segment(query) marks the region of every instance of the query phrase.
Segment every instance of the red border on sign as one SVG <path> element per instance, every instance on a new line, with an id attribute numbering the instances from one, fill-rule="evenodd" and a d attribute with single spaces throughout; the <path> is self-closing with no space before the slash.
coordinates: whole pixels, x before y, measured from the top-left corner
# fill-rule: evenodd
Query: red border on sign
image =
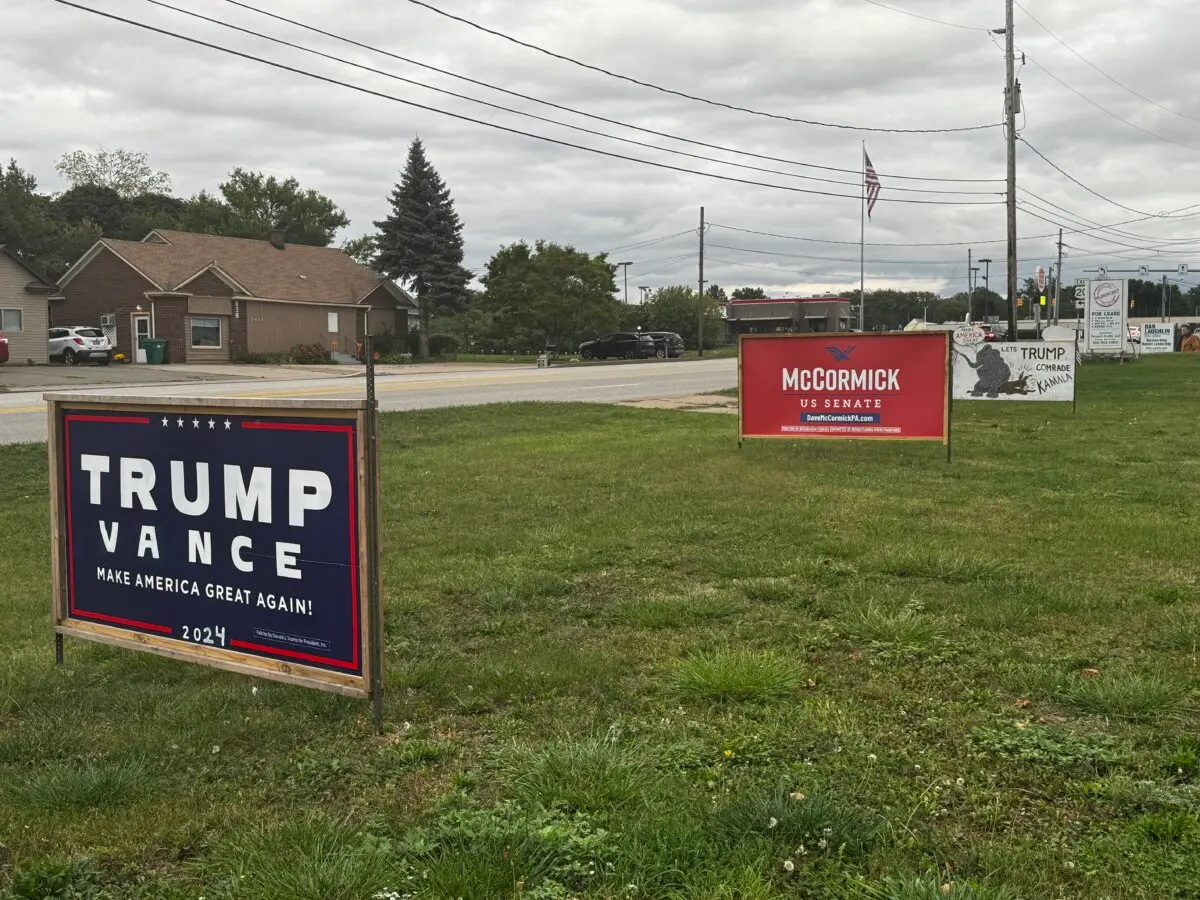
<path id="1" fill-rule="evenodd" d="M 910 332 L 822 332 L 749 334 L 739 335 L 738 370 L 738 413 L 739 439 L 859 440 L 937 441 L 949 446 L 950 436 L 950 415 L 952 400 L 952 337 L 949 332 L 939 330 Z M 928 342 L 938 340 L 945 348 L 939 359 L 938 371 L 943 397 L 940 434 L 898 434 L 862 432 L 832 432 L 803 431 L 769 433 L 762 431 L 746 432 L 746 347 L 748 342 L 785 341 L 852 341 L 856 344 L 901 340 L 913 341 L 923 339 Z M 870 396 L 903 396 L 905 392 L 871 391 Z M 836 391 L 837 396 L 858 396 L 858 392 Z M 932 373 L 925 371 L 924 377 L 930 378 Z"/>
<path id="2" fill-rule="evenodd" d="M 252 650 L 269 656 L 313 662 L 350 670 L 359 669 L 360 633 L 360 613 L 358 567 L 357 493 L 354 466 L 355 459 L 354 426 L 279 422 L 243 421 L 242 428 L 253 429 L 345 433 L 347 437 L 348 459 L 351 559 L 350 571 L 352 592 L 353 640 L 353 657 L 351 662 L 322 656 L 235 640 L 230 641 L 230 646 Z M 70 424 L 75 421 L 149 425 L 150 417 L 63 414 L 67 532 L 69 616 L 143 629 L 160 634 L 171 635 L 173 630 L 168 626 L 117 617 L 80 609 L 76 606 L 73 524 L 72 463 L 70 445 Z"/>
<path id="3" fill-rule="evenodd" d="M 73 509 L 71 483 L 70 425 L 73 421 L 92 422 L 112 422 L 120 424 L 134 424 L 149 425 L 150 417 L 111 416 L 78 414 L 64 415 L 64 436 L 67 512 L 69 603 L 69 611 L 72 616 L 140 628 L 160 634 L 172 635 L 172 629 L 166 626 L 134 620 L 78 609 L 75 602 L 75 571 L 73 531 Z"/>

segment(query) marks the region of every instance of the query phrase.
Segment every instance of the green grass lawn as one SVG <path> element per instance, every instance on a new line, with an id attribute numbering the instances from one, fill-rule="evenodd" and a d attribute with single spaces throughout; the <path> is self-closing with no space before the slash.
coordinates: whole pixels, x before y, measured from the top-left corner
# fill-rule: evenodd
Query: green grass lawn
<path id="1" fill-rule="evenodd" d="M 1200 549 L 1199 359 L 1175 357 L 1083 368 L 1078 414 L 1055 404 L 958 403 L 953 466 L 938 445 L 766 441 L 737 448 L 735 417 L 593 406 L 505 406 L 386 415 L 384 472 L 387 735 L 374 736 L 366 703 L 71 640 L 56 670 L 50 621 L 45 447 L 0 450 L 0 897 L 358 900 L 362 898 L 678 898 L 764 900 L 771 898 L 1195 898 L 1200 896 Z"/>

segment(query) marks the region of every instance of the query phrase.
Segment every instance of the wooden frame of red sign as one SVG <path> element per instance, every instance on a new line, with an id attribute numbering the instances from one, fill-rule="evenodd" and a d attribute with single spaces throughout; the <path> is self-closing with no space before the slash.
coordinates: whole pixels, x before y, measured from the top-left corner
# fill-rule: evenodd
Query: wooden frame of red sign
<path id="1" fill-rule="evenodd" d="M 738 409 L 739 447 L 745 439 L 856 440 L 915 441 L 935 441 L 939 439 L 927 437 L 895 437 L 884 435 L 799 434 L 749 435 L 745 433 L 743 417 L 744 411 L 743 345 L 748 341 L 781 340 L 819 340 L 828 341 L 839 333 L 815 332 L 797 333 L 739 334 L 738 355 Z M 943 335 L 946 344 L 944 390 L 944 436 L 940 439 L 947 449 L 947 462 L 951 459 L 952 448 L 951 429 L 953 399 L 952 395 L 953 375 L 952 334 L 947 331 L 919 331 L 909 332 L 852 333 L 855 341 L 920 337 L 928 338 L 932 334 Z M 847 337 L 850 333 L 840 333 Z"/>

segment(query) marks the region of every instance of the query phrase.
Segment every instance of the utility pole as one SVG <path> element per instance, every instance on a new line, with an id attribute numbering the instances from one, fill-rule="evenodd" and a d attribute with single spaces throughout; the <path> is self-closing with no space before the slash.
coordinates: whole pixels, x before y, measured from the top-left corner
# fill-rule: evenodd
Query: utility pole
<path id="1" fill-rule="evenodd" d="M 703 356 L 704 296 L 705 285 L 704 270 L 704 245 L 705 223 L 705 209 L 701 206 L 700 211 L 699 244 L 698 309 L 698 333 L 697 350 L 699 358 Z"/>
<path id="2" fill-rule="evenodd" d="M 1007 154 L 1007 261 L 1009 341 L 1018 341 L 1016 296 L 1017 292 L 1017 276 L 1016 169 L 1016 117 L 1019 101 L 1019 88 L 1015 76 L 1014 41 L 1014 0 L 1006 0 L 1005 50 L 1006 54 L 1006 77 L 1005 100 Z"/>
<path id="3" fill-rule="evenodd" d="M 1168 321 L 1168 312 L 1167 307 L 1169 291 L 1168 290 L 1168 283 L 1167 274 L 1162 274 L 1162 293 L 1161 316 L 1161 321 L 1165 322 Z"/>
<path id="4" fill-rule="evenodd" d="M 1062 240 L 1063 230 L 1060 228 L 1057 246 L 1058 252 L 1057 267 L 1055 279 L 1055 285 L 1054 302 L 1052 314 L 1052 324 L 1059 325 L 1062 273 L 1062 262 L 1063 244 Z"/>
<path id="5" fill-rule="evenodd" d="M 968 312 L 967 323 L 970 324 L 973 322 L 973 303 L 974 285 L 972 281 L 972 250 L 968 248 L 968 265 L 967 269 L 968 275 Z"/>
<path id="6" fill-rule="evenodd" d="M 992 260 L 988 257 L 980 260 L 984 265 L 985 299 L 985 309 L 984 320 L 986 321 L 990 314 L 990 284 L 989 280 L 990 272 L 990 264 Z"/>

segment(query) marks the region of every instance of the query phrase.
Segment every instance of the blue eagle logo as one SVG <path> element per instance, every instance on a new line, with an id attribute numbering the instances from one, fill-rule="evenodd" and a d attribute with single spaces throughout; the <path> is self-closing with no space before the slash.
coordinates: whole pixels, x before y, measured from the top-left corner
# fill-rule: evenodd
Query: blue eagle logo
<path id="1" fill-rule="evenodd" d="M 831 354 L 837 361 L 848 361 L 855 348 L 854 346 L 848 346 L 843 349 L 835 346 L 829 346 L 824 349 Z"/>

